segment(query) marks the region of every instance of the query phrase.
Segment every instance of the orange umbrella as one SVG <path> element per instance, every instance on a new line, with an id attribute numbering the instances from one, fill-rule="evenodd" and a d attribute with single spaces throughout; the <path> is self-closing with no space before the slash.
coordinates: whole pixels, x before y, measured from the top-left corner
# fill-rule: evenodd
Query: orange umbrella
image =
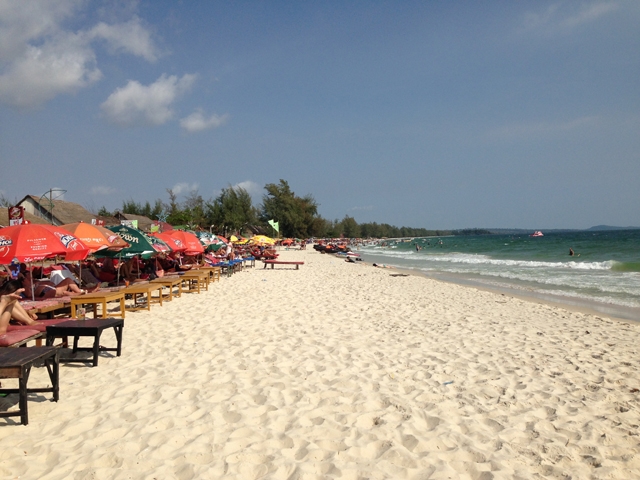
<path id="1" fill-rule="evenodd" d="M 61 227 L 72 233 L 84 243 L 89 248 L 91 253 L 104 249 L 117 250 L 128 247 L 130 245 L 114 232 L 104 227 L 82 222 L 64 225 Z"/>

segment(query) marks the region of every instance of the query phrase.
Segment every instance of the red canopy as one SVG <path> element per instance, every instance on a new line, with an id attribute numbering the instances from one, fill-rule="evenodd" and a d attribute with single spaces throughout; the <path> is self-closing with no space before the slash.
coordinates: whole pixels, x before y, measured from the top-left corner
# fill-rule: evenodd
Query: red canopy
<path id="1" fill-rule="evenodd" d="M 77 238 L 65 229 L 45 224 L 24 224 L 20 225 L 7 227 L 0 229 L 0 264 L 10 264 L 15 257 L 18 261 L 28 263 L 59 255 L 70 261 L 82 260 L 88 255 L 89 249 Z"/>
<path id="2" fill-rule="evenodd" d="M 185 254 L 190 255 L 195 255 L 199 254 L 204 253 L 204 248 L 202 244 L 196 235 L 192 233 L 180 230 L 172 230 L 164 233 L 178 240 L 185 246 Z"/>
<path id="3" fill-rule="evenodd" d="M 185 251 L 187 247 L 178 239 L 168 234 L 168 232 L 161 233 L 152 233 L 151 235 L 165 242 L 172 250 L 177 252 L 181 252 Z"/>

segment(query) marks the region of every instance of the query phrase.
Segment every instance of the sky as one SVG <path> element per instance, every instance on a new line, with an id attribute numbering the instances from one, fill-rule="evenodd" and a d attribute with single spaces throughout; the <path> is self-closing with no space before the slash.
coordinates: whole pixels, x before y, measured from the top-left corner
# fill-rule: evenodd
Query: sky
<path id="1" fill-rule="evenodd" d="M 120 208 L 124 202 L 169 201 L 167 189 L 172 189 L 180 201 L 195 190 L 206 200 L 215 198 L 223 188 L 243 186 L 259 204 L 266 184 L 286 180 L 297 196 L 313 195 L 320 215 L 330 220 L 352 217 L 359 223 L 372 222 L 432 229 L 467 228 L 588 228 L 595 225 L 640 226 L 640 4 L 637 0 L 587 1 L 307 1 L 250 1 L 0 0 L 0 194 L 10 201 L 58 189 L 59 198 L 79 203 L 91 210 Z"/>

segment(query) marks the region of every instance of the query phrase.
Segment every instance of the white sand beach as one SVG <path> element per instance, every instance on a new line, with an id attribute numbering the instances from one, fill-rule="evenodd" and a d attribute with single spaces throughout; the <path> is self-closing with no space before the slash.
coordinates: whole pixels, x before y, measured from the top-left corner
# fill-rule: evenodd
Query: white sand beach
<path id="1" fill-rule="evenodd" d="M 619 479 L 640 478 L 640 326 L 414 276 L 392 276 L 400 273 L 309 251 L 281 251 L 281 259 L 305 260 L 300 270 L 280 267 L 263 271 L 261 264 L 212 285 L 207 293 L 185 295 L 159 308 L 126 314 L 122 357 L 104 354 L 97 369 L 76 363 L 61 366 L 60 402 L 50 402 L 50 394 L 31 395 L 28 426 L 19 425 L 16 419 L 0 419 L 0 477 L 10 479 L 382 479 L 531 479 L 538 478 Z M 33 370 L 30 385 L 48 382 L 45 370 Z M 17 396 L 0 399 L 0 409 L 15 408 Z M 114 342 L 111 332 L 104 332 L 102 343 Z"/>

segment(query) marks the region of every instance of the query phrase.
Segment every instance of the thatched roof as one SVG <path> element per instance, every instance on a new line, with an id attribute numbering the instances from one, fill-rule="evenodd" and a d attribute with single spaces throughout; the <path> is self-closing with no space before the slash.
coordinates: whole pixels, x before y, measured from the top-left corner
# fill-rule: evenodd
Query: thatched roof
<path id="1" fill-rule="evenodd" d="M 60 225 L 79 222 L 91 223 L 92 219 L 96 218 L 96 216 L 77 203 L 70 202 L 62 200 L 52 200 L 51 202 L 47 199 L 40 201 L 41 198 L 31 195 L 27 195 L 17 204 L 20 205 L 31 203 L 37 206 L 37 212 L 48 221 L 56 225 Z"/>
<path id="2" fill-rule="evenodd" d="M 0 208 L 0 226 L 9 226 L 10 222 L 9 221 L 8 208 Z M 50 223 L 45 220 L 26 212 L 24 214 L 24 218 L 30 222 L 36 224 L 45 224 Z"/>

